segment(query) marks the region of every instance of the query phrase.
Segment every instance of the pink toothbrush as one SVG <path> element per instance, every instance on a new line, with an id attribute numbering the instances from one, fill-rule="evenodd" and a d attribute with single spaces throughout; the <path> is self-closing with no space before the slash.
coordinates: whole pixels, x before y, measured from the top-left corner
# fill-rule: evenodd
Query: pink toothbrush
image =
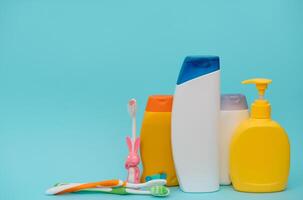
<path id="1" fill-rule="evenodd" d="M 140 170 L 138 166 L 140 162 L 140 158 L 138 154 L 138 152 L 140 144 L 140 137 L 136 138 L 136 101 L 135 99 L 131 99 L 128 104 L 128 110 L 130 115 L 132 119 L 132 139 L 128 136 L 127 135 L 126 140 L 129 152 L 128 156 L 125 163 L 125 167 L 128 171 L 128 174 L 127 181 L 131 183 L 139 183 L 140 181 Z"/>

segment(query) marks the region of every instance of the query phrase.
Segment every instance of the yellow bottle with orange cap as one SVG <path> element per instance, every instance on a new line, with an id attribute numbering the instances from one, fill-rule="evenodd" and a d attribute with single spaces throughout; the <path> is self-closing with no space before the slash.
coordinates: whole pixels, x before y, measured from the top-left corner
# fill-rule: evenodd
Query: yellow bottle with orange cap
<path id="1" fill-rule="evenodd" d="M 143 170 L 141 178 L 141 182 L 145 182 L 146 178 L 158 174 L 166 174 L 167 186 L 174 186 L 178 185 L 178 182 L 172 156 L 171 143 L 171 114 L 173 97 L 170 95 L 158 95 L 156 96 L 150 96 L 147 103 L 142 125 L 140 136 L 141 143 L 140 146 L 140 154 L 141 154 Z"/>
<path id="2" fill-rule="evenodd" d="M 236 190 L 246 192 L 275 192 L 284 190 L 286 187 L 289 173 L 290 163 L 290 146 L 287 134 L 283 128 L 276 122 L 271 119 L 271 106 L 268 101 L 264 99 L 264 93 L 271 81 L 267 79 L 252 79 L 241 82 L 244 84 L 255 84 L 259 92 L 259 99 L 254 101 L 251 107 L 251 114 L 250 118 L 241 123 L 236 130 L 231 142 L 230 151 L 230 175 L 233 186 Z"/>

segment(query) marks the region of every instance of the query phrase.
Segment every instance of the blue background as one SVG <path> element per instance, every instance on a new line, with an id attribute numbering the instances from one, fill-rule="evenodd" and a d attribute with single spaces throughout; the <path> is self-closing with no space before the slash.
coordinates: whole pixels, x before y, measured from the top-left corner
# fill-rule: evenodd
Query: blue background
<path id="1" fill-rule="evenodd" d="M 137 0 L 126 1 L 106 0 L 51 0 L 47 1 L 31 0 L 23 1 L 1 0 L 0 5 L 0 184 L 1 190 L 0 199 L 70 199 L 142 199 L 141 195 L 124 197 L 102 194 L 76 194 L 57 197 L 44 195 L 44 190 L 58 182 L 83 182 L 114 178 L 125 178 L 124 161 L 127 151 L 124 137 L 131 133 L 131 122 L 126 109 L 127 100 L 132 97 L 137 98 L 139 105 L 138 118 L 141 123 L 147 96 L 153 94 L 172 94 L 183 59 L 188 55 L 219 55 L 221 59 L 223 93 L 245 93 L 251 103 L 257 92 L 254 87 L 241 85 L 239 81 L 254 77 L 266 77 L 274 80 L 266 95 L 273 107 L 273 118 L 283 125 L 288 132 L 291 143 L 291 170 L 288 189 L 284 192 L 268 194 L 252 194 L 235 192 L 231 187 L 222 187 L 219 192 L 202 194 L 184 194 L 175 187 L 169 199 L 299 199 L 303 194 L 303 172 L 302 168 L 303 136 L 302 132 L 303 62 L 303 2 L 299 0 L 237 1 L 167 1 L 155 0 L 151 1 Z"/>

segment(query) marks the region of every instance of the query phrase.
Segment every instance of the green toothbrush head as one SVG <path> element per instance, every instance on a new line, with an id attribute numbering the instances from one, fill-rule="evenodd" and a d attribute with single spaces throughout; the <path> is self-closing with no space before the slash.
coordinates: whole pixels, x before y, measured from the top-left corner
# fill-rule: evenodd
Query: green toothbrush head
<path id="1" fill-rule="evenodd" d="M 158 197 L 163 197 L 168 196 L 170 192 L 168 188 L 162 185 L 158 185 L 160 186 L 154 186 L 150 188 L 151 195 Z"/>

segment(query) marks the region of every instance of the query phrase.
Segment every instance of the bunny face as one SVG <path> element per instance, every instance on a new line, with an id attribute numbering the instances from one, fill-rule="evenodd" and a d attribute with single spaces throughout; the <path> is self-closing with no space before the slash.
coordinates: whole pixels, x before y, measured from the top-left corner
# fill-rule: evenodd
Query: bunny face
<path id="1" fill-rule="evenodd" d="M 126 138 L 128 149 L 129 149 L 129 153 L 126 161 L 125 166 L 127 169 L 131 167 L 136 167 L 140 162 L 140 158 L 138 154 L 138 152 L 140 144 L 140 138 L 137 138 L 134 145 L 132 144 L 132 141 L 130 137 L 128 137 Z M 133 147 L 133 145 L 134 146 L 134 150 Z"/>
<path id="2" fill-rule="evenodd" d="M 130 153 L 127 158 L 125 166 L 126 168 L 135 167 L 140 163 L 140 159 L 137 153 Z"/>

